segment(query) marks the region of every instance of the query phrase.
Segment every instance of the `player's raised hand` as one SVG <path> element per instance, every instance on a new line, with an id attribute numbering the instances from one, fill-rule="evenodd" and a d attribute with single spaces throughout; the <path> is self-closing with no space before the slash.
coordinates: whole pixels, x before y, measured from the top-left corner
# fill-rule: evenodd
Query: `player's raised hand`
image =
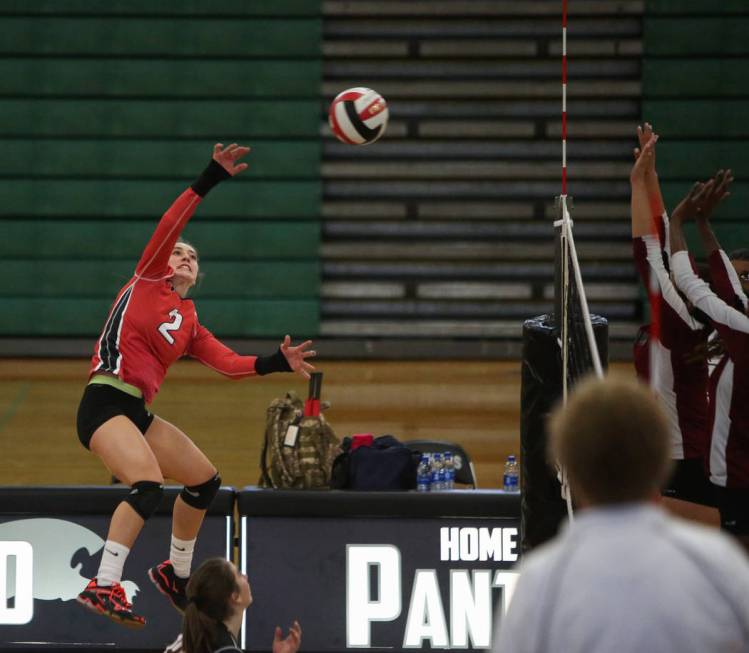
<path id="1" fill-rule="evenodd" d="M 702 198 L 697 217 L 698 219 L 709 220 L 714 210 L 721 201 L 730 195 L 729 188 L 734 179 L 730 169 L 725 170 L 720 169 L 712 179 L 712 185 L 708 190 L 707 194 Z"/>
<path id="2" fill-rule="evenodd" d="M 635 149 L 635 163 L 630 174 L 631 181 L 644 178 L 646 174 L 654 171 L 655 151 L 655 146 L 658 140 L 659 136 L 651 132 L 648 141 L 643 145 L 642 149 Z M 638 126 L 638 136 L 640 129 Z"/>
<path id="3" fill-rule="evenodd" d="M 273 653 L 296 653 L 301 643 L 302 630 L 298 622 L 296 620 L 289 629 L 289 633 L 286 638 L 283 638 L 283 633 L 280 627 L 276 626 L 272 649 Z"/>
<path id="4" fill-rule="evenodd" d="M 214 145 L 212 158 L 226 170 L 230 175 L 235 176 L 248 168 L 248 163 L 236 163 L 243 157 L 248 154 L 251 148 L 233 143 L 225 147 L 220 142 Z"/>
<path id="5" fill-rule="evenodd" d="M 634 148 L 633 152 L 635 161 L 639 159 L 641 154 L 648 142 L 650 142 L 654 135 L 657 142 L 657 136 L 654 132 L 651 124 L 645 122 L 643 126 L 638 125 L 637 132 L 639 147 Z M 655 149 L 654 147 L 650 158 L 647 162 L 647 166 L 644 173 L 648 174 L 655 173 Z"/>
<path id="6" fill-rule="evenodd" d="M 293 371 L 299 373 L 308 380 L 310 377 L 310 372 L 314 371 L 314 367 L 305 360 L 316 356 L 316 351 L 308 349 L 312 344 L 312 340 L 308 340 L 297 346 L 291 346 L 291 337 L 286 335 L 280 349 Z"/>
<path id="7" fill-rule="evenodd" d="M 696 182 L 685 197 L 681 201 L 672 212 L 671 222 L 679 222 L 696 218 L 701 214 L 703 203 L 712 191 L 714 184 L 714 180 L 710 179 L 707 183 Z"/>
<path id="8" fill-rule="evenodd" d="M 639 144 L 639 148 L 636 148 L 635 153 L 636 151 L 635 159 L 638 155 L 650 140 L 654 134 L 654 132 L 652 124 L 646 122 L 641 126 L 637 126 L 637 135 Z M 655 160 L 653 157 L 653 167 L 655 164 Z"/>

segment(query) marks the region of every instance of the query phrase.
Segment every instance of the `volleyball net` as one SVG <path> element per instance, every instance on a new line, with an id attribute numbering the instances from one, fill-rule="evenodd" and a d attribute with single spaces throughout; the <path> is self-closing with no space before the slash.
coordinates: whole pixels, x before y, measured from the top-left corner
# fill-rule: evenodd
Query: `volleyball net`
<path id="1" fill-rule="evenodd" d="M 577 380 L 591 373 L 599 377 L 603 377 L 603 368 L 600 354 L 594 331 L 593 322 L 589 309 L 573 233 L 573 224 L 568 205 L 568 198 L 563 195 L 557 198 L 558 220 L 554 223 L 558 231 L 555 279 L 555 320 L 558 326 L 561 363 L 562 398 L 566 402 L 569 391 Z"/>
<path id="2" fill-rule="evenodd" d="M 599 378 L 603 378 L 603 367 L 593 324 L 595 318 L 590 314 L 573 232 L 573 222 L 570 215 L 567 195 L 561 195 L 557 200 L 557 246 L 555 272 L 555 322 L 559 333 L 561 394 L 562 401 L 566 403 L 571 389 L 577 381 L 593 373 Z M 565 469 L 558 467 L 558 478 L 561 485 L 561 496 L 565 501 L 568 517 L 573 518 L 573 503 Z"/>
<path id="3" fill-rule="evenodd" d="M 557 211 L 554 225 L 556 237 L 554 309 L 552 313 L 527 320 L 523 327 L 523 362 L 521 382 L 521 479 L 523 491 L 521 502 L 521 531 L 522 549 L 526 551 L 553 537 L 564 517 L 573 518 L 573 500 L 567 482 L 565 470 L 558 468 L 556 473 L 550 468 L 547 453 L 547 415 L 560 400 L 565 402 L 575 384 L 582 378 L 592 374 L 602 377 L 608 354 L 608 323 L 604 317 L 590 315 L 581 268 L 576 249 L 571 211 L 572 199 L 567 193 L 567 0 L 562 1 L 562 160 L 561 193 L 556 202 Z"/>

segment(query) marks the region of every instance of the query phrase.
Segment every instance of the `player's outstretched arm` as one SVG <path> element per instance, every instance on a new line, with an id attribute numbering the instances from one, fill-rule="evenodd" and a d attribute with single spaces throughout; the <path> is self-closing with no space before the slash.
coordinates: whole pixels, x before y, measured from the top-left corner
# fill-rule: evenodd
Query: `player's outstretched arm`
<path id="1" fill-rule="evenodd" d="M 651 212 L 654 218 L 659 218 L 665 213 L 665 206 L 663 200 L 656 168 L 655 148 L 652 155 L 652 161 L 649 162 L 645 175 L 645 179 L 650 207 Z M 637 134 L 639 146 L 635 151 L 635 158 L 638 158 L 640 153 L 655 134 L 652 124 L 645 122 L 644 125 L 637 127 Z"/>
<path id="2" fill-rule="evenodd" d="M 721 202 L 730 195 L 729 188 L 734 179 L 730 169 L 728 170 L 719 170 L 712 179 L 712 185 L 709 191 L 702 200 L 701 205 L 695 218 L 698 231 L 705 252 L 709 255 L 721 249 L 720 244 L 715 234 L 712 229 L 710 222 L 714 211 Z"/>
<path id="3" fill-rule="evenodd" d="M 684 234 L 683 225 L 685 221 L 696 218 L 701 209 L 701 203 L 710 191 L 714 182 L 711 180 L 706 183 L 696 182 L 685 197 L 681 201 L 674 210 L 671 217 L 670 226 L 670 242 L 672 254 L 673 255 L 681 251 L 688 251 L 687 243 Z"/>
<path id="4" fill-rule="evenodd" d="M 724 199 L 730 195 L 729 189 L 733 179 L 731 170 L 719 170 L 712 180 L 713 184 L 710 191 L 703 200 L 699 211 L 695 218 L 697 229 L 704 249 L 708 256 L 711 278 L 711 285 L 718 296 L 731 306 L 746 307 L 748 302 L 735 268 L 722 248 L 712 228 L 711 218 L 715 209 Z"/>
<path id="5" fill-rule="evenodd" d="M 211 189 L 222 181 L 238 174 L 247 168 L 247 164 L 238 162 L 250 151 L 249 147 L 240 146 L 234 143 L 226 147 L 219 143 L 213 146 L 212 158 L 208 165 L 196 180 L 192 183 L 190 188 L 181 194 L 163 215 L 154 233 L 148 243 L 134 273 L 141 278 L 154 280 L 163 277 L 167 270 L 169 258 L 176 242 L 185 226 L 194 213 L 199 203 Z"/>
<path id="6" fill-rule="evenodd" d="M 646 178 L 653 165 L 655 146 L 659 136 L 651 133 L 650 138 L 638 155 L 630 176 L 631 186 L 631 202 L 633 249 L 635 265 L 647 291 L 652 315 L 660 314 L 661 329 L 670 329 L 672 325 L 683 324 L 694 330 L 701 330 L 701 325 L 695 321 L 672 282 L 663 260 L 663 253 L 669 251 L 665 243 L 661 241 L 662 236 L 656 232 L 661 225 L 665 226 L 662 221 L 663 216 L 652 213 L 652 204 L 647 185 Z"/>
<path id="7" fill-rule="evenodd" d="M 637 238 L 655 233 L 655 225 L 651 211 L 649 199 L 647 177 L 654 170 L 655 148 L 658 138 L 657 134 L 652 134 L 641 150 L 636 151 L 636 159 L 630 174 L 631 192 L 631 203 L 632 237 Z M 638 135 L 640 128 L 638 126 Z"/>
<path id="8" fill-rule="evenodd" d="M 296 346 L 291 346 L 291 338 L 287 335 L 276 352 L 268 356 L 245 356 L 238 354 L 218 340 L 209 330 L 199 323 L 186 353 L 208 367 L 230 378 L 235 379 L 278 372 L 296 372 L 308 379 L 314 368 L 307 360 L 316 356 L 316 352 L 310 349 L 312 341 L 308 340 Z"/>

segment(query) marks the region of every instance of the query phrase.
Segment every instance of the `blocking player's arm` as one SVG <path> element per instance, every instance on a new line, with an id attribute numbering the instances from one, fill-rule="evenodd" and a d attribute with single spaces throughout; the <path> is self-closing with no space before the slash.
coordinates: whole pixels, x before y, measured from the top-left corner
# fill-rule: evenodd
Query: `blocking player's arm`
<path id="1" fill-rule="evenodd" d="M 648 162 L 645 172 L 645 180 L 650 208 L 650 212 L 654 219 L 659 220 L 665 213 L 665 207 L 660 187 L 656 166 L 655 146 L 653 148 L 652 160 Z M 635 157 L 637 158 L 654 135 L 652 124 L 646 122 L 643 126 L 638 126 L 637 131 L 637 135 L 639 143 L 639 149 L 635 151 Z M 659 234 L 663 243 L 663 235 L 659 230 Z"/>
<path id="2" fill-rule="evenodd" d="M 711 219 L 714 210 L 721 201 L 730 195 L 729 188 L 733 180 L 731 170 L 719 170 L 712 180 L 712 186 L 702 203 L 701 210 L 696 217 L 697 229 L 704 249 L 707 254 L 710 268 L 712 285 L 717 295 L 731 306 L 747 308 L 747 299 L 735 269 L 722 248 L 712 228 Z"/>
<path id="3" fill-rule="evenodd" d="M 669 234 L 672 256 L 679 252 L 687 252 L 688 248 L 683 228 L 683 223 L 688 220 L 696 218 L 701 210 L 701 202 L 710 190 L 712 184 L 712 180 L 706 183 L 696 182 L 692 187 L 688 193 L 675 208 L 671 217 Z"/>
<path id="4" fill-rule="evenodd" d="M 656 230 L 655 218 L 660 217 L 654 214 L 647 181 L 647 173 L 653 168 L 656 137 L 651 131 L 650 138 L 640 151 L 630 176 L 631 188 L 631 208 L 634 262 L 648 294 L 651 311 L 659 311 L 661 329 L 667 331 L 680 322 L 695 330 L 701 329 L 701 325 L 691 316 L 685 303 L 675 288 L 665 267 L 663 260 L 664 245 Z M 642 136 L 642 130 L 638 129 L 638 136 Z M 663 302 L 657 297 L 659 292 Z M 664 331 L 663 336 L 668 336 Z"/>
<path id="5" fill-rule="evenodd" d="M 710 319 L 725 344 L 729 354 L 735 360 L 744 358 L 749 350 L 749 317 L 744 313 L 737 310 L 718 297 L 707 284 L 694 273 L 686 250 L 682 249 L 675 252 L 672 257 L 675 282 L 693 305 L 705 313 Z"/>
<path id="6" fill-rule="evenodd" d="M 729 196 L 728 188 L 733 180 L 730 170 L 721 172 L 704 184 L 697 182 L 673 212 L 671 231 L 671 244 L 673 253 L 688 249 L 683 230 L 683 221 L 695 218 L 702 245 L 707 253 L 710 266 L 712 286 L 717 296 L 730 306 L 747 307 L 747 299 L 734 268 L 721 248 L 710 224 L 710 217 L 715 208 L 724 198 Z"/>
<path id="7" fill-rule="evenodd" d="M 657 236 L 660 246 L 666 254 L 670 256 L 670 249 L 668 243 L 668 220 L 663 201 L 655 165 L 657 135 L 653 133 L 652 126 L 646 122 L 644 128 L 638 125 L 637 132 L 638 140 L 640 146 L 634 150 L 635 163 L 630 176 L 632 187 L 632 237 L 636 238 L 651 234 Z"/>
<path id="8" fill-rule="evenodd" d="M 640 175 L 645 185 L 647 201 L 649 206 L 650 220 L 646 221 L 646 214 L 643 207 L 640 220 L 633 224 L 633 237 L 653 232 L 658 237 L 660 246 L 666 254 L 670 257 L 670 249 L 668 239 L 668 218 L 662 196 L 655 163 L 656 157 L 656 150 L 655 143 L 658 139 L 650 123 L 644 123 L 644 126 L 638 126 L 637 131 L 639 147 L 634 149 L 634 156 L 636 163 L 640 158 L 642 153 L 647 147 L 648 153 L 641 165 Z M 655 136 L 655 141 L 649 146 L 647 145 Z M 633 168 L 633 175 L 637 169 Z"/>
<path id="9" fill-rule="evenodd" d="M 688 253 L 683 228 L 683 220 L 697 215 L 700 200 L 704 197 L 706 184 L 696 183 L 674 212 L 671 228 L 672 266 L 676 285 L 693 305 L 708 316 L 725 344 L 729 354 L 734 360 L 743 359 L 749 350 L 749 317 L 744 313 L 735 309 L 715 294 L 709 285 L 695 274 Z"/>
<path id="10" fill-rule="evenodd" d="M 655 225 L 653 221 L 654 214 L 650 205 L 649 195 L 650 191 L 649 186 L 652 182 L 647 181 L 655 172 L 654 166 L 655 160 L 655 146 L 658 139 L 657 135 L 652 134 L 648 141 L 640 149 L 635 151 L 636 160 L 630 173 L 631 195 L 632 238 L 638 238 L 655 233 Z M 638 126 L 638 137 L 642 131 Z"/>
<path id="11" fill-rule="evenodd" d="M 715 209 L 724 199 L 730 195 L 729 188 L 734 179 L 730 170 L 719 170 L 716 174 L 706 185 L 706 192 L 700 203 L 695 219 L 699 235 L 704 249 L 708 256 L 721 249 L 718 240 L 711 227 L 710 220 Z"/>
<path id="12" fill-rule="evenodd" d="M 247 163 L 236 163 L 249 152 L 249 148 L 232 144 L 224 148 L 222 144 L 215 144 L 211 161 L 198 178 L 179 196 L 162 217 L 154 233 L 148 243 L 135 270 L 136 276 L 146 279 L 157 280 L 161 278 L 167 273 L 169 257 L 183 229 L 196 210 L 197 206 L 212 188 L 222 181 L 237 174 L 247 168 Z"/>

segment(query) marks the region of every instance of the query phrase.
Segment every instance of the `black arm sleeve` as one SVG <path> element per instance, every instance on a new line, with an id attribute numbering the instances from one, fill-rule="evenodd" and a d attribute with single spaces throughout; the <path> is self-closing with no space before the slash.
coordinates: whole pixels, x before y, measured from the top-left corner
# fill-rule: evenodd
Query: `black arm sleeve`
<path id="1" fill-rule="evenodd" d="M 279 348 L 272 356 L 257 356 L 255 363 L 255 369 L 258 375 L 263 375 L 275 372 L 293 372 L 292 368 L 290 367 L 286 358 Z"/>
<path id="2" fill-rule="evenodd" d="M 211 158 L 210 163 L 195 181 L 191 185 L 192 190 L 202 198 L 215 186 L 231 176 L 223 167 Z"/>

